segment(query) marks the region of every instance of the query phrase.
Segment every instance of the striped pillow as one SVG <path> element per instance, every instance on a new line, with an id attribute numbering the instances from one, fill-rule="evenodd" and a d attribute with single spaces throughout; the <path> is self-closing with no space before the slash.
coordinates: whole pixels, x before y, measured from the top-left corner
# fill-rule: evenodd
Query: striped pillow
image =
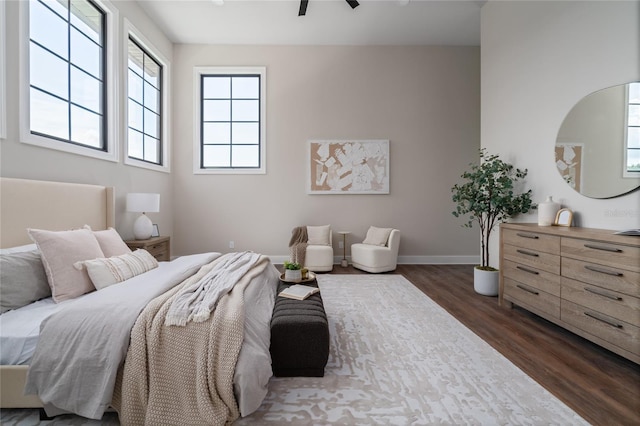
<path id="1" fill-rule="evenodd" d="M 147 251 L 143 249 L 137 249 L 134 252 L 108 258 L 99 258 L 75 263 L 74 268 L 81 270 L 86 267 L 89 276 L 96 289 L 100 290 L 112 285 L 126 280 L 141 274 L 157 267 L 159 262 Z"/>

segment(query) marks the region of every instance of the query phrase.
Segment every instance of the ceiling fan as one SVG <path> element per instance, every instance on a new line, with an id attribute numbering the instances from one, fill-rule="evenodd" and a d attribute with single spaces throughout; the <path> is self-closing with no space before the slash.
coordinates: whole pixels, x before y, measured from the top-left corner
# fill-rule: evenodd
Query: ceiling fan
<path id="1" fill-rule="evenodd" d="M 302 16 L 306 15 L 307 5 L 308 7 L 309 0 L 301 0 L 300 3 L 299 13 L 298 16 Z M 355 0 L 345 0 L 349 5 L 353 9 L 355 9 L 358 5 L 359 7 L 359 2 Z"/>

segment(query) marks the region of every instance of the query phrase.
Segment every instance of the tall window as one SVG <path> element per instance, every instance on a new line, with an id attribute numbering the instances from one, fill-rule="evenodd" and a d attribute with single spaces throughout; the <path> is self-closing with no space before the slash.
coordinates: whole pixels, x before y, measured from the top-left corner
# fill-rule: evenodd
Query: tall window
<path id="1" fill-rule="evenodd" d="M 31 0 L 29 4 L 29 131 L 33 134 L 103 151 L 107 151 L 107 142 L 105 113 L 106 109 L 105 70 L 105 12 L 90 0 Z"/>
<path id="2" fill-rule="evenodd" d="M 625 175 L 636 177 L 640 174 L 640 83 L 636 82 L 628 84 L 628 103 L 627 126 L 627 139 L 626 152 Z"/>
<path id="3" fill-rule="evenodd" d="M 199 167 L 200 171 L 236 173 L 265 173 L 264 146 L 264 68 L 244 69 L 219 69 L 200 69 L 199 78 L 199 133 Z"/>
<path id="4" fill-rule="evenodd" d="M 162 116 L 161 112 L 162 100 L 162 65 L 134 40 L 129 37 L 128 46 L 128 157 L 155 164 L 162 164 Z"/>

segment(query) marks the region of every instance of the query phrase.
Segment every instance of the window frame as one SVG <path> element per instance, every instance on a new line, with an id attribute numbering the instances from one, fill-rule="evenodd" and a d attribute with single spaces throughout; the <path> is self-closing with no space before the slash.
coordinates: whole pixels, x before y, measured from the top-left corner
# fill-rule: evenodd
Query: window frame
<path id="1" fill-rule="evenodd" d="M 171 160 L 170 156 L 171 150 L 171 108 L 170 110 L 171 93 L 170 89 L 171 63 L 130 21 L 124 18 L 124 30 L 122 44 L 122 58 L 124 71 L 127 76 L 124 80 L 123 88 L 124 116 L 125 125 L 123 130 L 124 134 L 123 161 L 126 165 L 148 169 L 168 173 L 171 171 Z M 161 125 L 160 130 L 161 138 L 161 163 L 157 164 L 135 158 L 129 157 L 128 122 L 128 100 L 129 96 L 128 83 L 128 44 L 129 38 L 133 39 L 148 55 L 153 57 L 162 67 L 161 78 L 160 103 Z"/>
<path id="2" fill-rule="evenodd" d="M 103 126 L 106 135 L 104 150 L 98 149 L 32 133 L 30 127 L 30 16 L 31 0 L 20 1 L 19 11 L 20 27 L 20 81 L 19 85 L 20 95 L 20 142 L 27 144 L 108 161 L 118 162 L 118 146 L 117 142 L 118 132 L 118 103 L 117 90 L 119 79 L 116 71 L 119 45 L 118 40 L 118 10 L 107 0 L 91 0 L 105 15 L 105 34 L 103 46 L 105 91 L 106 96 L 105 103 Z"/>
<path id="3" fill-rule="evenodd" d="M 633 127 L 634 128 L 640 128 L 640 126 L 632 125 L 629 124 L 629 110 L 631 105 L 640 105 L 635 103 L 631 103 L 630 96 L 630 88 L 632 84 L 640 86 L 640 82 L 634 82 L 626 85 L 625 91 L 624 126 L 625 138 L 625 142 L 623 160 L 623 178 L 640 178 L 640 171 L 631 171 L 627 169 L 628 161 L 628 157 L 629 151 L 634 150 L 640 151 L 640 148 L 630 147 L 629 144 L 629 129 Z"/>
<path id="4" fill-rule="evenodd" d="M 266 131 L 266 67 L 194 67 L 193 78 L 194 117 L 193 164 L 193 174 L 266 174 L 266 148 L 267 144 Z M 201 167 L 202 161 L 202 149 L 203 147 L 201 139 L 202 133 L 202 77 L 209 75 L 249 75 L 259 75 L 260 80 L 259 105 L 260 110 L 259 117 L 259 132 L 260 136 L 259 141 L 259 151 L 260 163 L 259 167 L 253 168 L 205 168 Z"/>

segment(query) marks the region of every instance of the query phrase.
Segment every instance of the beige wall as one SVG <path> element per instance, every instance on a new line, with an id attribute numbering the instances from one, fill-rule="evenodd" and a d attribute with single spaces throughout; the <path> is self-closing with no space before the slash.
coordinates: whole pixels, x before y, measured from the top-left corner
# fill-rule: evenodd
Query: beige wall
<path id="1" fill-rule="evenodd" d="M 174 247 L 178 255 L 208 250 L 229 251 L 229 241 L 235 241 L 235 250 L 253 250 L 275 256 L 287 256 L 291 228 L 303 224 L 331 224 L 334 230 L 351 230 L 350 242 L 362 241 L 369 225 L 398 228 L 403 232 L 399 260 L 412 263 L 433 262 L 475 262 L 478 254 L 478 231 L 461 228 L 461 221 L 452 216 L 451 188 L 468 164 L 476 159 L 479 146 L 479 47 L 353 47 L 301 46 L 227 46 L 175 45 L 174 50 L 174 151 L 173 174 L 175 208 Z M 194 114 L 193 109 L 193 66 L 265 66 L 267 71 L 266 104 L 267 175 L 194 175 L 192 171 Z M 390 195 L 306 195 L 307 143 L 308 139 L 390 139 Z M 335 256 L 342 255 L 334 236 Z"/>
<path id="2" fill-rule="evenodd" d="M 589 1 L 559 2 L 522 1 L 518 2 L 489 1 L 482 9 L 481 39 L 482 109 L 482 146 L 512 162 L 518 167 L 529 169 L 528 183 L 533 190 L 533 199 L 538 203 L 551 194 L 566 207 L 575 211 L 578 224 L 582 226 L 616 230 L 640 227 L 640 191 L 618 198 L 603 200 L 587 198 L 572 190 L 562 179 L 556 169 L 554 161 L 554 146 L 560 125 L 569 111 L 581 98 L 599 89 L 640 79 L 640 2 L 593 2 Z M 536 213 L 517 218 L 516 221 L 537 221 Z M 491 246 L 492 252 L 498 253 L 496 238 Z M 493 263 L 497 264 L 498 256 L 493 254 Z"/>
<path id="3" fill-rule="evenodd" d="M 173 225 L 172 183 L 170 174 L 123 165 L 122 160 L 122 144 L 125 123 L 124 94 L 125 63 L 120 70 L 118 129 L 111 129 L 116 132 L 121 154 L 120 162 L 105 161 L 20 143 L 18 108 L 19 102 L 18 87 L 20 82 L 19 75 L 19 30 L 18 26 L 19 6 L 17 1 L 6 1 L 6 27 L 0 31 L 6 31 L 6 72 L 7 138 L 0 141 L 0 175 L 7 177 L 96 184 L 116 187 L 116 227 L 124 238 L 133 238 L 132 225 L 138 214 L 125 212 L 125 200 L 127 192 L 156 192 L 161 194 L 161 212 L 148 215 L 158 225 L 162 234 L 171 234 Z M 118 10 L 118 26 L 119 40 L 123 41 L 124 18 L 128 19 L 165 57 L 171 60 L 173 47 L 171 43 L 146 16 L 135 2 L 118 1 L 112 3 Z M 3 43 L 5 34 L 2 34 Z"/>

